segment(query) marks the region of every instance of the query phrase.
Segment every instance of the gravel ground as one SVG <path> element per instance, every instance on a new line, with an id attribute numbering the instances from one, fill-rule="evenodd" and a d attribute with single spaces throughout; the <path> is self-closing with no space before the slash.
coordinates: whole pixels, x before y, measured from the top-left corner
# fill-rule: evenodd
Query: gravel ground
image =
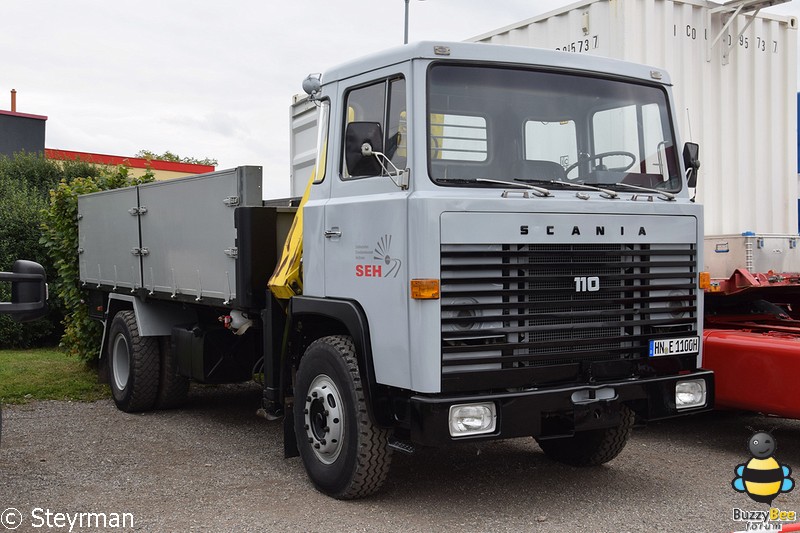
<path id="1" fill-rule="evenodd" d="M 70 531 L 70 526 L 47 528 L 45 513 L 133 513 L 134 531 L 172 531 L 435 532 L 604 531 L 729 531 L 745 527 L 732 521 L 732 508 L 767 509 L 730 488 L 736 465 L 750 459 L 745 448 L 750 428 L 775 429 L 779 462 L 793 466 L 795 480 L 800 482 L 800 421 L 737 413 L 718 413 L 659 423 L 637 430 L 622 455 L 603 467 L 583 470 L 549 461 L 531 438 L 419 451 L 415 456 L 395 454 L 390 477 L 382 492 L 366 500 L 343 503 L 318 494 L 309 483 L 298 458 L 283 459 L 281 425 L 254 416 L 261 395 L 257 385 L 194 389 L 186 409 L 131 415 L 118 411 L 110 400 L 93 403 L 39 402 L 4 408 L 0 460 L 0 510 L 12 507 L 22 512 L 21 531 Z M 799 489 L 777 497 L 774 506 L 800 512 Z M 97 531 L 93 528 L 74 526 L 73 531 Z"/>

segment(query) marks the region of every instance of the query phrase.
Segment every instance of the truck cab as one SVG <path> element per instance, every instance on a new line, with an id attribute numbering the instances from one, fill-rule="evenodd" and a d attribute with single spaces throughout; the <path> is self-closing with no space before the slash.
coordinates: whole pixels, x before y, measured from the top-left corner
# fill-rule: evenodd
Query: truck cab
<path id="1" fill-rule="evenodd" d="M 303 294 L 292 298 L 291 313 L 296 323 L 314 323 L 302 331 L 324 331 L 340 319 L 366 331 L 347 329 L 368 392 L 366 400 L 372 423 L 387 430 L 391 447 L 400 450 L 480 439 L 534 436 L 548 455 L 572 464 L 599 464 L 620 452 L 633 423 L 711 409 L 712 373 L 700 370 L 702 299 L 698 290 L 698 267 L 701 263 L 702 209 L 692 201 L 685 174 L 697 164 L 691 145 L 681 160 L 668 73 L 650 67 L 562 52 L 479 44 L 421 42 L 338 67 L 310 84 L 310 97 L 319 107 L 318 158 L 303 215 Z M 306 465 L 332 459 L 318 450 L 332 446 L 308 415 L 295 415 L 298 443 Z M 326 402 L 306 395 L 305 382 L 299 378 L 294 390 L 296 413 L 325 412 Z M 301 369 L 308 345 L 320 336 L 296 333 L 292 346 Z"/>

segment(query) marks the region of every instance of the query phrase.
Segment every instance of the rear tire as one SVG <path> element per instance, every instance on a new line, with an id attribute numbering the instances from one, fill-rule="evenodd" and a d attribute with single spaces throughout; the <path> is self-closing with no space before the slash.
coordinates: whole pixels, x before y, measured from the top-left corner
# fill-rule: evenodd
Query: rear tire
<path id="1" fill-rule="evenodd" d="M 158 395 L 155 404 L 156 409 L 172 409 L 180 406 L 184 404 L 187 398 L 190 383 L 188 378 L 183 376 L 178 373 L 178 364 L 171 347 L 171 338 L 167 336 L 159 338 L 158 342 L 160 355 L 160 374 Z"/>
<path id="2" fill-rule="evenodd" d="M 365 497 L 380 489 L 387 476 L 391 460 L 391 451 L 388 447 L 388 431 L 374 425 L 369 418 L 352 338 L 344 336 L 330 336 L 319 339 L 310 345 L 301 361 L 296 375 L 294 417 L 295 433 L 299 452 L 308 476 L 317 489 L 332 497 L 343 500 Z"/>
<path id="3" fill-rule="evenodd" d="M 620 414 L 621 420 L 618 426 L 610 428 L 577 432 L 571 437 L 537 440 L 538 444 L 547 456 L 556 461 L 574 466 L 598 466 L 614 459 L 624 448 L 630 436 L 636 415 L 628 408 L 623 406 Z"/>
<path id="4" fill-rule="evenodd" d="M 158 394 L 159 380 L 159 351 L 156 337 L 140 337 L 134 311 L 126 310 L 117 313 L 112 322 L 109 335 L 108 358 L 109 381 L 115 403 L 120 410 L 127 412 L 147 411 L 153 408 Z"/>

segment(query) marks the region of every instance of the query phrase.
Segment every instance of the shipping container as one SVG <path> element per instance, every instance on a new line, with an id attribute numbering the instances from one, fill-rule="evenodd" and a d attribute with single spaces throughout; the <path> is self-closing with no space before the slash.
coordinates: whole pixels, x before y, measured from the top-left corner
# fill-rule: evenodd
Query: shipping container
<path id="1" fill-rule="evenodd" d="M 700 143 L 702 167 L 695 197 L 705 205 L 705 235 L 752 233 L 792 234 L 798 229 L 797 140 L 796 122 L 797 102 L 797 18 L 769 14 L 760 9 L 786 0 L 737 0 L 723 5 L 699 0 L 588 0 L 469 39 L 476 42 L 529 46 L 622 59 L 647 64 L 671 73 L 682 140 Z"/>

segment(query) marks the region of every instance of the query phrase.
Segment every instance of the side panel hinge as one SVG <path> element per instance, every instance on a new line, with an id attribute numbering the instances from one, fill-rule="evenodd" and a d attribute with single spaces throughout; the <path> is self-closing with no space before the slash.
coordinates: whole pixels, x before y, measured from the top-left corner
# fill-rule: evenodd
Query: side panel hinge
<path id="1" fill-rule="evenodd" d="M 224 198 L 223 201 L 224 204 L 229 207 L 234 207 L 239 205 L 240 203 L 240 198 L 237 196 L 232 196 Z"/>
<path id="2" fill-rule="evenodd" d="M 131 254 L 135 256 L 146 256 L 150 253 L 149 252 L 148 248 L 144 247 L 140 248 L 134 248 L 131 250 Z"/>
<path id="3" fill-rule="evenodd" d="M 238 248 L 236 247 L 232 247 L 224 250 L 224 253 L 228 256 L 234 259 L 238 258 Z"/>
<path id="4" fill-rule="evenodd" d="M 147 207 L 145 206 L 141 206 L 139 207 L 133 207 L 127 211 L 133 216 L 141 216 L 147 213 Z"/>

